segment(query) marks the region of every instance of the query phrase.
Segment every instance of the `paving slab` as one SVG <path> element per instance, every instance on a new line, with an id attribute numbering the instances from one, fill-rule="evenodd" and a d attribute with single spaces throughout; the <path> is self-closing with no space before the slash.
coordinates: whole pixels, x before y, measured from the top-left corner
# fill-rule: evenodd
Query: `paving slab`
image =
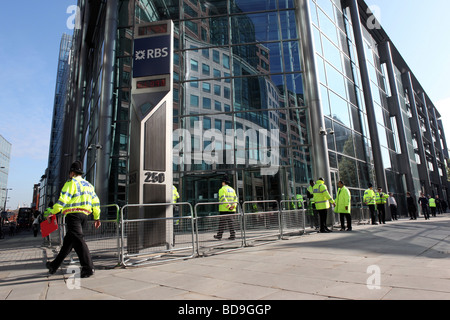
<path id="1" fill-rule="evenodd" d="M 354 227 L 354 232 L 335 232 L 328 234 L 309 233 L 276 241 L 215 255 L 138 267 L 98 269 L 93 277 L 86 279 L 75 279 L 67 270 L 70 265 L 66 264 L 54 275 L 49 276 L 44 263 L 56 255 L 56 250 L 43 245 L 42 240 L 25 233 L 0 241 L 0 300 L 205 300 L 262 300 L 413 300 L 450 300 L 450 214 L 429 221 L 421 220 L 414 221 L 402 220 L 379 226 L 363 225 Z"/>

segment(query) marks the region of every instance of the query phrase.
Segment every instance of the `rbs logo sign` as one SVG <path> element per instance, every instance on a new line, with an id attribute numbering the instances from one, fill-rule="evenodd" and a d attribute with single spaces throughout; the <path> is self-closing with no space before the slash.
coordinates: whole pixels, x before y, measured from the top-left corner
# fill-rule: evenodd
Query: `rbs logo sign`
<path id="1" fill-rule="evenodd" d="M 134 42 L 134 53 L 133 78 L 170 74 L 171 60 L 171 38 L 167 35 L 160 36 L 137 39 Z"/>

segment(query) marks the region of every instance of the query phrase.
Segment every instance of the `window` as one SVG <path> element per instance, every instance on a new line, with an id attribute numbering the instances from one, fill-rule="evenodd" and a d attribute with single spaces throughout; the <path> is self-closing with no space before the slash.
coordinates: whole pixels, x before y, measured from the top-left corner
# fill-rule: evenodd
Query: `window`
<path id="1" fill-rule="evenodd" d="M 209 98 L 203 97 L 203 109 L 211 109 L 211 99 Z"/>

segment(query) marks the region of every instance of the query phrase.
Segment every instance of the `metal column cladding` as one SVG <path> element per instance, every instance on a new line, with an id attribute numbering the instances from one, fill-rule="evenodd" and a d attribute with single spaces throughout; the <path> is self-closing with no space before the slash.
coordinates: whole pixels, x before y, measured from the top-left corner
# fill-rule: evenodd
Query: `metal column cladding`
<path id="1" fill-rule="evenodd" d="M 166 204 L 172 202 L 173 164 L 172 156 L 173 102 L 173 21 L 159 21 L 158 22 L 141 24 L 135 27 L 135 33 L 133 53 L 132 107 L 130 149 L 129 204 Z M 163 245 L 169 247 L 173 246 L 173 222 L 169 219 L 173 217 L 172 207 L 163 205 L 154 207 L 140 207 L 130 208 L 128 215 L 129 219 L 145 219 L 129 235 L 129 250 L 136 252 L 146 248 Z"/>

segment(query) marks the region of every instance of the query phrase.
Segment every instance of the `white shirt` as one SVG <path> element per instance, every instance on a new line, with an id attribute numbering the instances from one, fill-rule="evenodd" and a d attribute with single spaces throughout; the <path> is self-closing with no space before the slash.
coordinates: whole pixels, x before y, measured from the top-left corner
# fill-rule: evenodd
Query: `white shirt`
<path id="1" fill-rule="evenodd" d="M 397 206 L 397 205 L 396 201 L 394 197 L 389 197 L 388 200 L 389 205 L 393 205 Z"/>

